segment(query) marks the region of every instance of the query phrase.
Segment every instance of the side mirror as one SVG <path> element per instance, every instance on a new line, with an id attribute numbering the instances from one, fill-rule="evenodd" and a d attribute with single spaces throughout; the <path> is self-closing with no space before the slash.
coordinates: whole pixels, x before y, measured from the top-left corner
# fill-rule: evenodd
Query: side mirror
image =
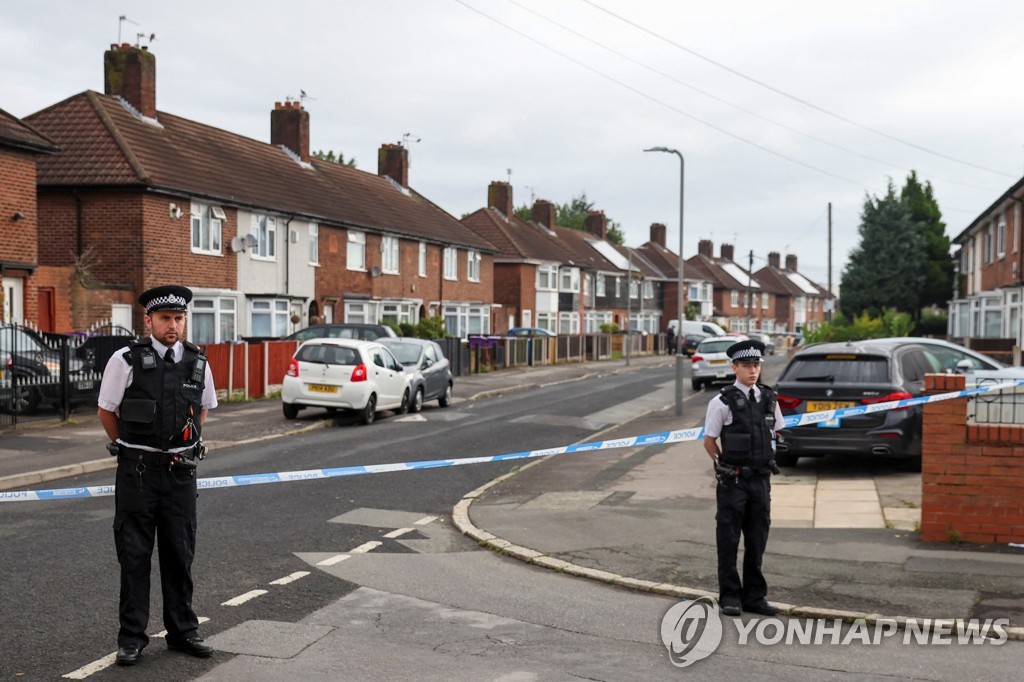
<path id="1" fill-rule="evenodd" d="M 960 373 L 966 374 L 974 367 L 971 361 L 967 359 L 964 359 L 956 363 L 956 370 Z"/>

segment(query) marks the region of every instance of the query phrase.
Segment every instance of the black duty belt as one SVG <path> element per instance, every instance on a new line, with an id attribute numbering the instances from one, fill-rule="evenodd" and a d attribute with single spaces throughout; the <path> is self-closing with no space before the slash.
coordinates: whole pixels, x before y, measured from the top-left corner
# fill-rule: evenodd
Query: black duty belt
<path id="1" fill-rule="evenodd" d="M 141 463 L 148 466 L 165 466 L 169 464 L 174 457 L 183 457 L 191 459 L 195 457 L 196 447 L 194 446 L 183 451 L 175 453 L 159 452 L 128 447 L 121 445 L 118 457 L 118 461 L 124 461 L 132 463 Z"/>

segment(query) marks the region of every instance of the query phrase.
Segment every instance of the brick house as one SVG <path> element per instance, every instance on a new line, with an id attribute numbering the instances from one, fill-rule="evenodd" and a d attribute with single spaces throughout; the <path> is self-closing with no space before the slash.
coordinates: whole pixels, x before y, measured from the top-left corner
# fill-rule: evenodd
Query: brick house
<path id="1" fill-rule="evenodd" d="M 786 254 L 785 267 L 781 267 L 780 254 L 776 252 L 769 252 L 767 265 L 754 273 L 754 277 L 770 295 L 773 304 L 765 309 L 764 331 L 789 332 L 798 333 L 805 329 L 816 329 L 824 322 L 826 302 L 829 298 L 827 290 L 799 273 L 797 255 Z M 768 326 L 774 321 L 774 328 Z"/>
<path id="2" fill-rule="evenodd" d="M 156 110 L 155 57 L 146 48 L 113 45 L 104 55 L 105 95 L 86 90 L 27 118 L 64 150 L 40 164 L 38 182 L 40 213 L 39 262 L 69 276 L 66 329 L 80 329 L 102 317 L 141 330 L 141 310 L 132 304 L 139 291 L 166 282 L 185 282 L 195 292 L 189 318 L 192 340 L 202 343 L 227 341 L 246 336 L 280 336 L 307 324 L 314 317 L 337 321 L 416 321 L 424 315 L 444 314 L 455 334 L 489 326 L 492 300 L 492 246 L 407 186 L 407 152 L 384 146 L 378 176 L 309 157 L 309 114 L 297 103 L 277 103 L 272 111 L 269 144 Z"/>
<path id="3" fill-rule="evenodd" d="M 948 334 L 955 338 L 994 338 L 1013 339 L 1014 346 L 1024 345 L 1024 323 L 1021 311 L 1024 300 L 1024 249 L 1022 245 L 1022 202 L 1024 198 L 1024 177 L 999 197 L 951 241 L 959 248 L 956 254 L 956 273 L 953 298 L 949 305 Z"/>
<path id="4" fill-rule="evenodd" d="M 53 331 L 53 315 L 54 293 L 51 288 L 40 289 L 37 283 L 38 253 L 37 237 L 38 221 L 36 189 L 37 161 L 40 155 L 48 155 L 58 151 L 51 140 L 31 126 L 0 109 L 0 187 L 4 188 L 0 195 L 0 298 L 0 322 L 34 323 L 46 331 Z"/>
<path id="5" fill-rule="evenodd" d="M 724 242 L 720 247 L 720 255 L 716 258 L 713 254 L 713 244 L 711 240 L 703 239 L 698 242 L 698 253 L 685 261 L 693 276 L 712 284 L 712 319 L 730 331 L 739 332 L 753 331 L 763 318 L 765 310 L 770 310 L 773 298 L 749 272 L 734 261 L 734 246 Z"/>
<path id="6" fill-rule="evenodd" d="M 669 321 L 677 319 L 678 311 L 678 255 L 666 247 L 666 225 L 654 222 L 650 227 L 650 240 L 637 249 L 638 253 L 660 273 L 662 285 L 662 322 L 658 331 L 667 331 Z M 686 306 L 692 303 L 697 306 L 697 319 L 708 320 L 713 316 L 713 287 L 710 282 L 695 276 L 684 264 L 684 312 Z"/>

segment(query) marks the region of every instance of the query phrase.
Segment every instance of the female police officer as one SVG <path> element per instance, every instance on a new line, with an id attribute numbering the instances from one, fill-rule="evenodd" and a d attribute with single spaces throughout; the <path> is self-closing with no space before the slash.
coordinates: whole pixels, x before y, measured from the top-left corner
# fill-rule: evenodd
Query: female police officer
<path id="1" fill-rule="evenodd" d="M 145 321 L 152 335 L 131 343 L 125 352 L 115 354 L 105 367 L 98 400 L 100 421 L 112 442 L 109 448 L 118 457 L 114 529 L 117 554 L 121 569 L 117 664 L 134 666 L 148 642 L 146 631 L 149 618 L 151 555 L 158 535 L 164 622 L 167 647 L 199 657 L 209 657 L 213 650 L 198 634 L 198 621 L 192 607 L 193 582 L 191 573 L 196 531 L 196 458 L 202 458 L 201 429 L 209 409 L 217 406 L 213 381 L 206 359 L 198 347 L 184 340 L 186 312 L 193 293 L 183 286 L 162 286 L 145 291 L 137 300 L 146 310 Z"/>
<path id="2" fill-rule="evenodd" d="M 757 341 L 745 340 L 732 345 L 726 350 L 737 380 L 709 402 L 706 416 L 704 447 L 713 460 L 719 483 L 717 487 L 717 527 L 718 573 L 720 589 L 719 602 L 725 615 L 738 616 L 743 611 L 773 616 L 777 610 L 766 602 L 767 585 L 761 570 L 762 558 L 767 542 L 770 524 L 770 474 L 777 471 L 774 459 L 774 433 L 784 427 L 783 417 L 772 388 L 758 384 L 765 345 Z M 740 532 L 744 537 L 743 579 L 741 584 L 736 564 Z M 721 449 L 717 441 L 720 436 L 722 442 Z"/>

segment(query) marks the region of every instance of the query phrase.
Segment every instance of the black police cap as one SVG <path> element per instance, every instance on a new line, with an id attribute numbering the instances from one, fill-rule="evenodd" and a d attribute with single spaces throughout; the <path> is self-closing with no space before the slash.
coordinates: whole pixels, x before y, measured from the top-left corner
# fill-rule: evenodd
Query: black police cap
<path id="1" fill-rule="evenodd" d="M 725 352 L 733 362 L 763 362 L 763 357 L 766 347 L 762 342 L 751 339 L 747 339 L 736 343 L 730 346 Z"/>
<path id="2" fill-rule="evenodd" d="M 175 285 L 166 285 L 147 290 L 139 296 L 138 303 L 146 309 L 147 314 L 159 311 L 173 311 L 186 312 L 188 303 L 192 300 L 193 295 L 191 290 L 183 286 Z"/>

